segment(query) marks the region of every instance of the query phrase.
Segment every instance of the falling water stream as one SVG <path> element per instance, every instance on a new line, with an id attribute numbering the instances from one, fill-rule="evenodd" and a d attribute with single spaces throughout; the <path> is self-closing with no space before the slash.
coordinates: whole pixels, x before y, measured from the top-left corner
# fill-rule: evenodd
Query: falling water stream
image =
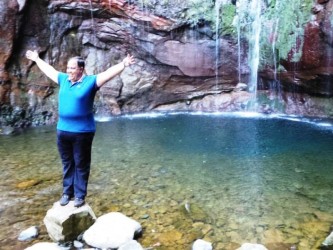
<path id="1" fill-rule="evenodd" d="M 241 37 L 240 24 L 240 20 L 238 12 L 237 15 L 237 37 L 238 53 L 238 82 L 241 83 L 242 83 L 241 74 Z"/>
<path id="2" fill-rule="evenodd" d="M 281 103 L 283 103 L 281 87 L 280 80 L 279 82 L 277 71 L 278 73 L 278 62 L 279 60 L 276 49 L 276 44 L 278 37 L 279 31 L 280 13 L 282 10 L 281 5 L 279 0 L 275 1 L 275 6 L 274 19 L 272 22 L 272 32 L 269 39 L 270 39 L 272 53 L 273 61 L 274 78 L 271 82 L 269 89 L 270 89 L 270 99 L 275 101 L 275 103 L 273 106 L 274 109 L 279 109 L 280 102 Z"/>
<path id="3" fill-rule="evenodd" d="M 259 52 L 261 25 L 261 0 L 253 0 L 255 1 L 250 1 L 251 3 L 249 7 L 249 14 L 253 19 L 251 23 L 250 24 L 250 29 L 249 52 L 249 62 L 251 70 L 250 76 L 249 89 L 250 91 L 254 93 L 254 96 L 256 96 L 258 77 L 259 56 Z"/>
<path id="4" fill-rule="evenodd" d="M 260 55 L 260 45 L 261 23 L 261 10 L 262 6 L 261 0 L 255 0 L 251 1 L 245 0 L 238 0 L 236 6 L 237 4 L 237 16 L 238 20 L 237 27 L 238 36 L 239 58 L 239 69 L 240 67 L 240 37 L 243 35 L 244 31 L 247 35 L 246 39 L 248 40 L 249 45 L 248 58 L 249 58 L 250 78 L 248 84 L 248 89 L 253 95 L 248 106 L 248 110 L 252 111 L 256 110 L 258 75 L 258 71 Z"/>
<path id="5" fill-rule="evenodd" d="M 216 25 L 215 30 L 215 69 L 216 85 L 216 89 L 218 89 L 219 79 L 219 69 L 220 61 L 219 63 L 220 54 L 222 53 L 220 43 L 220 35 L 219 37 L 220 25 L 220 16 L 221 16 L 220 11 L 222 3 L 222 0 L 217 0 L 215 3 L 215 21 Z"/>

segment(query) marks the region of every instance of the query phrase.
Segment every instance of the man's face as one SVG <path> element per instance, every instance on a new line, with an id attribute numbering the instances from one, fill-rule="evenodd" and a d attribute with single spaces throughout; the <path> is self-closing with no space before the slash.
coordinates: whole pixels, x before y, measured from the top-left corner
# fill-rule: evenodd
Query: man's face
<path id="1" fill-rule="evenodd" d="M 69 75 L 69 79 L 71 82 L 75 82 L 79 80 L 82 76 L 83 72 L 83 69 L 78 67 L 78 65 L 77 60 L 73 59 L 72 59 L 68 61 L 67 66 L 67 74 Z"/>

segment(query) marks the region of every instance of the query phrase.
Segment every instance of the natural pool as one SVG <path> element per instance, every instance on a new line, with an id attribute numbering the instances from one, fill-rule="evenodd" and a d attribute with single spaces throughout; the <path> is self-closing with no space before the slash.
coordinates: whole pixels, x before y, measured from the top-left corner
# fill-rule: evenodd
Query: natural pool
<path id="1" fill-rule="evenodd" d="M 333 220 L 333 122 L 329 121 L 264 116 L 237 114 L 178 114 L 118 117 L 97 124 L 97 131 L 93 147 L 92 169 L 87 200 L 97 216 L 113 211 L 119 211 L 139 221 L 144 229 L 143 235 L 139 240 L 143 246 L 152 249 L 189 249 L 196 238 L 202 238 L 213 243 L 215 249 L 235 250 L 243 242 L 262 243 L 269 249 L 289 249 L 294 245 L 299 250 L 316 249 L 329 233 Z M 61 167 L 55 143 L 55 127 L 40 127 L 26 130 L 15 135 L 0 137 L 1 174 L 0 179 L 0 249 L 22 249 L 39 241 L 50 241 L 43 224 L 43 219 L 47 211 L 61 196 Z M 18 242 L 17 237 L 22 230 L 34 225 L 39 226 L 41 230 L 39 238 L 32 242 Z"/>

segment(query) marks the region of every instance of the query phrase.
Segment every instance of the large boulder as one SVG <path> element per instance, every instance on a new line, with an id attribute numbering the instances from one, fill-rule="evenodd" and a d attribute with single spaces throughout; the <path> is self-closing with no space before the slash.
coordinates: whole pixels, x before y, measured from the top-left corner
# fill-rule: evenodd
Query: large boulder
<path id="1" fill-rule="evenodd" d="M 83 240 L 89 245 L 97 248 L 108 249 L 116 249 L 125 244 L 133 240 L 135 236 L 141 234 L 142 230 L 140 223 L 118 212 L 113 212 L 103 215 L 97 219 L 93 226 L 90 227 L 83 235 Z"/>
<path id="2" fill-rule="evenodd" d="M 47 229 L 48 234 L 53 241 L 58 242 L 65 242 L 74 240 L 94 223 L 96 219 L 96 217 L 90 206 L 87 203 L 83 206 L 79 208 L 74 208 L 74 202 L 70 201 L 68 205 L 62 207 L 59 202 L 54 203 L 53 207 L 48 211 L 44 219 L 44 223 Z"/>

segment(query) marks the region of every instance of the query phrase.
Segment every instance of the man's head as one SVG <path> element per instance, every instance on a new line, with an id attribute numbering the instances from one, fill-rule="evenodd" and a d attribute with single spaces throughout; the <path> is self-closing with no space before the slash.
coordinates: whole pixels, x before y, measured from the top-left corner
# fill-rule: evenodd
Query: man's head
<path id="1" fill-rule="evenodd" d="M 67 64 L 67 74 L 69 75 L 69 79 L 71 82 L 75 82 L 79 80 L 82 76 L 84 71 L 85 63 L 83 58 L 78 56 L 70 59 L 69 60 Z"/>

